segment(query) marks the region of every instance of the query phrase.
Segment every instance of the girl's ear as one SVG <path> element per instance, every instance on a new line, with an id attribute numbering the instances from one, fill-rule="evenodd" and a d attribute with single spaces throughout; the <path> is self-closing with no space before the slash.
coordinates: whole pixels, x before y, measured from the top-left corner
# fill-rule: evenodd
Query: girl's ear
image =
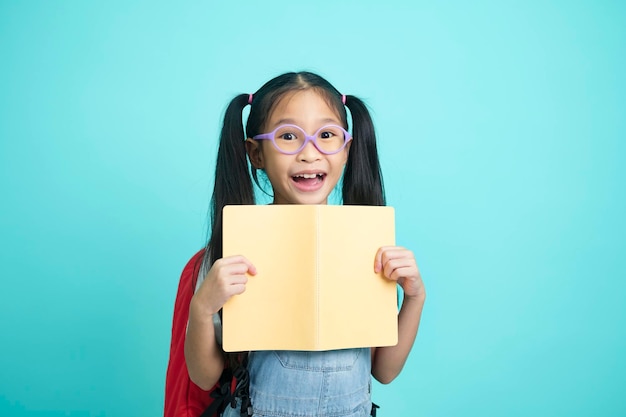
<path id="1" fill-rule="evenodd" d="M 246 151 L 253 167 L 257 169 L 264 169 L 264 163 L 262 150 L 259 141 L 249 138 L 247 138 L 245 142 Z"/>

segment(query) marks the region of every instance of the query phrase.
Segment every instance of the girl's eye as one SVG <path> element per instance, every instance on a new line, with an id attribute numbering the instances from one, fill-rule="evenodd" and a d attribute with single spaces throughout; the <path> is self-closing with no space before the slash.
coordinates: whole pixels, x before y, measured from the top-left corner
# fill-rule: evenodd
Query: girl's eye
<path id="1" fill-rule="evenodd" d="M 296 135 L 292 133 L 286 132 L 288 133 L 283 133 L 279 136 L 279 140 L 280 139 L 288 141 L 294 140 L 296 139 Z"/>
<path id="2" fill-rule="evenodd" d="M 325 131 L 320 133 L 320 138 L 323 139 L 329 139 L 336 135 L 334 134 L 336 133 L 329 131 Z"/>

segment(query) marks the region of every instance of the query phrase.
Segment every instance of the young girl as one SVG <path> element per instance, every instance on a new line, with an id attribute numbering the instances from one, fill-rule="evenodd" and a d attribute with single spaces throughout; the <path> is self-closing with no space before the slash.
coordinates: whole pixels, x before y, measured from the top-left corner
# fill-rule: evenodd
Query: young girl
<path id="1" fill-rule="evenodd" d="M 259 170 L 267 177 L 273 191 L 273 204 L 327 204 L 328 196 L 342 178 L 342 204 L 359 205 L 384 205 L 385 201 L 372 121 L 364 103 L 355 96 L 343 95 L 324 79 L 310 72 L 283 74 L 269 81 L 254 94 L 242 94 L 234 98 L 226 110 L 218 154 L 212 205 L 212 231 L 197 279 L 196 290 L 189 307 L 189 318 L 185 344 L 185 357 L 191 380 L 206 391 L 214 386 L 225 368 L 244 364 L 249 374 L 249 398 L 238 399 L 238 407 L 227 406 L 224 415 L 233 416 L 250 411 L 255 416 L 369 416 L 372 408 L 370 393 L 371 375 L 383 384 L 391 382 L 401 371 L 415 339 L 425 298 L 425 290 L 412 252 L 402 247 L 381 247 L 372 259 L 372 268 L 400 285 L 405 293 L 398 317 L 398 342 L 397 346 L 317 352 L 260 351 L 242 355 L 225 354 L 219 343 L 218 313 L 228 299 L 244 292 L 249 278 L 257 273 L 256 268 L 244 255 L 222 257 L 222 207 L 231 204 L 255 204 L 252 180 L 259 184 Z M 250 104 L 250 111 L 244 132 L 242 123 L 242 112 Z M 353 124 L 352 135 L 346 131 L 348 127 L 346 107 L 350 110 Z"/>

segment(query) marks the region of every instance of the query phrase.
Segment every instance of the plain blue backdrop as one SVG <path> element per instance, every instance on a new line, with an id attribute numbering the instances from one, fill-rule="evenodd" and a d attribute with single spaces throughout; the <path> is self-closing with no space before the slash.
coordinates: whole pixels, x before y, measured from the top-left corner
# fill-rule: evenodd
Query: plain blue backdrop
<path id="1" fill-rule="evenodd" d="M 188 258 L 204 244 L 218 132 L 225 105 L 235 94 L 252 92 L 280 72 L 305 69 L 319 72 L 344 93 L 360 96 L 370 105 L 380 138 L 380 150 L 389 204 L 397 209 L 397 242 L 414 250 L 429 292 L 418 340 L 402 375 L 389 386 L 376 385 L 373 394 L 383 416 L 626 416 L 625 216 L 626 96 L 626 5 L 619 1 L 410 1 L 220 2 L 90 1 L 0 1 L 0 416 L 153 416 L 161 414 L 173 303 L 179 275 Z"/>

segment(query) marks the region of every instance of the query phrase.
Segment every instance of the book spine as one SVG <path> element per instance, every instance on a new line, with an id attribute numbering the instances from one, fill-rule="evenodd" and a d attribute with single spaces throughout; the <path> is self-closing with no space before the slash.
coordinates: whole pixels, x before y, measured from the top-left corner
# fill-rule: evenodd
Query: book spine
<path id="1" fill-rule="evenodd" d="M 320 287 L 321 283 L 320 276 L 320 253 L 321 253 L 319 245 L 320 245 L 320 207 L 315 207 L 314 213 L 316 217 L 314 238 L 315 240 L 315 269 L 314 273 L 315 285 L 315 333 L 316 331 L 315 339 L 316 351 L 320 346 L 320 295 L 321 291 Z"/>

